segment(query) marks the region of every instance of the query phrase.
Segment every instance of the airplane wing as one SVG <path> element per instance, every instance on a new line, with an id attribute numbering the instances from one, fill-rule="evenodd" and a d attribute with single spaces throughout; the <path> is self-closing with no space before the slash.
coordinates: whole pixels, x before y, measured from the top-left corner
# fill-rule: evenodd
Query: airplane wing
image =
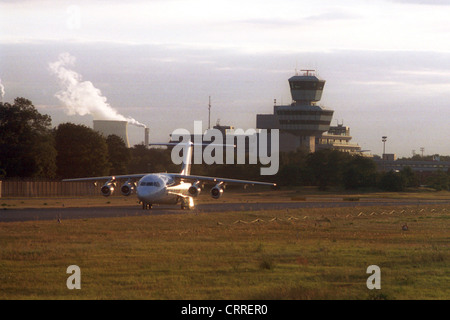
<path id="1" fill-rule="evenodd" d="M 196 182 L 196 181 L 209 182 L 229 184 L 238 184 L 255 185 L 259 185 L 276 186 L 276 184 L 274 183 L 263 182 L 246 180 L 233 179 L 216 177 L 199 176 L 195 175 L 187 175 L 171 173 L 170 175 L 174 178 L 179 179 L 181 179 L 185 181 L 189 181 Z"/>
<path id="2" fill-rule="evenodd" d="M 186 175 L 182 174 L 170 173 L 173 178 L 182 180 L 186 181 L 197 182 L 195 181 L 209 182 L 229 184 L 238 184 L 255 185 L 259 185 L 276 186 L 276 184 L 274 183 L 263 182 L 246 180 L 232 179 L 226 178 L 214 177 L 191 175 Z M 108 180 L 131 179 L 139 179 L 148 174 L 149 173 L 143 174 L 137 174 L 109 176 L 105 176 L 84 178 L 63 179 L 62 181 L 68 182 L 85 181 L 95 181 Z"/>
<path id="3" fill-rule="evenodd" d="M 87 181 L 91 181 L 108 180 L 131 179 L 139 179 L 148 174 L 148 173 L 144 174 L 136 174 L 126 175 L 106 176 L 96 177 L 82 178 L 64 179 L 61 181 L 66 182 Z"/>

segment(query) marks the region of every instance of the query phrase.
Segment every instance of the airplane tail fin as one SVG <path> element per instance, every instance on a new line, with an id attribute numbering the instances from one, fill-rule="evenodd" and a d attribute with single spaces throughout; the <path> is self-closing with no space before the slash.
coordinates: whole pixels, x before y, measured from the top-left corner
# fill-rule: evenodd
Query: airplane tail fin
<path id="1" fill-rule="evenodd" d="M 186 145 L 186 148 L 183 154 L 183 159 L 182 166 L 180 174 L 183 175 L 190 175 L 191 165 L 193 149 L 194 144 L 193 143 L 189 141 Z"/>
<path id="2" fill-rule="evenodd" d="M 179 144 L 183 145 L 185 148 L 183 155 L 182 166 L 180 174 L 183 175 L 190 175 L 191 164 L 192 158 L 193 148 L 194 144 L 190 141 L 186 143 L 181 142 L 179 143 L 171 142 L 173 143 L 149 143 L 149 145 L 173 146 L 175 146 Z"/>
<path id="3" fill-rule="evenodd" d="M 220 144 L 208 143 L 194 143 L 189 140 L 187 143 L 180 142 L 178 143 L 151 143 L 148 145 L 157 145 L 174 146 L 180 144 L 184 146 L 186 148 L 183 154 L 182 166 L 180 174 L 183 175 L 190 175 L 191 166 L 192 162 L 193 147 L 196 145 L 207 146 L 205 145 L 215 146 L 230 147 L 228 146 L 235 147 L 237 146 L 235 145 Z"/>

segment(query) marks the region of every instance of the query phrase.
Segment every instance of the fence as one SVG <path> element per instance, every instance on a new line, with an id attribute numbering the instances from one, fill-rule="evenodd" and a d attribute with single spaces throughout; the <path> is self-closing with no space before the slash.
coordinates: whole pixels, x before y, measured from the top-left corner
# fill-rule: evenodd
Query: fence
<path id="1" fill-rule="evenodd" d="M 42 181 L 0 181 L 0 197 L 49 197 L 72 196 L 92 196 L 101 195 L 100 186 L 94 186 L 94 184 L 90 182 L 64 182 Z"/>

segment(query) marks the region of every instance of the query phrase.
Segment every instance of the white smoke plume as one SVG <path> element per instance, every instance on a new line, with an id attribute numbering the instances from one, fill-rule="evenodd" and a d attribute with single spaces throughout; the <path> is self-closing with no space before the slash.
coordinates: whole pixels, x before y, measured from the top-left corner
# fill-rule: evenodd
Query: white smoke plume
<path id="1" fill-rule="evenodd" d="M 1 77 L 0 80 L 0 100 L 3 101 L 3 98 L 5 94 L 5 89 L 2 83 L 1 82 Z"/>
<path id="2" fill-rule="evenodd" d="M 68 53 L 61 53 L 57 61 L 49 64 L 50 70 L 59 78 L 62 89 L 54 95 L 65 105 L 68 115 L 92 115 L 95 120 L 113 120 L 126 121 L 130 124 L 141 127 L 147 127 L 133 118 L 123 116 L 110 106 L 106 98 L 102 94 L 100 90 L 94 86 L 92 82 L 88 81 L 82 81 L 81 75 L 70 69 L 75 63 L 76 58 Z"/>

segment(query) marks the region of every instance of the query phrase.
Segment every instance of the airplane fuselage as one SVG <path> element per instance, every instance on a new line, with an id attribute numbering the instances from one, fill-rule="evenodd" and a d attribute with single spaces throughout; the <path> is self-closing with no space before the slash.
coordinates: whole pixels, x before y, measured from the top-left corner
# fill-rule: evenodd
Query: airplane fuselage
<path id="1" fill-rule="evenodd" d="M 189 199 L 184 201 L 190 200 L 189 189 L 193 184 L 181 181 L 177 183 L 170 174 L 160 173 L 157 174 L 150 174 L 146 175 L 139 180 L 136 189 L 137 197 L 144 205 L 161 204 L 176 204 L 183 201 L 186 197 Z"/>

